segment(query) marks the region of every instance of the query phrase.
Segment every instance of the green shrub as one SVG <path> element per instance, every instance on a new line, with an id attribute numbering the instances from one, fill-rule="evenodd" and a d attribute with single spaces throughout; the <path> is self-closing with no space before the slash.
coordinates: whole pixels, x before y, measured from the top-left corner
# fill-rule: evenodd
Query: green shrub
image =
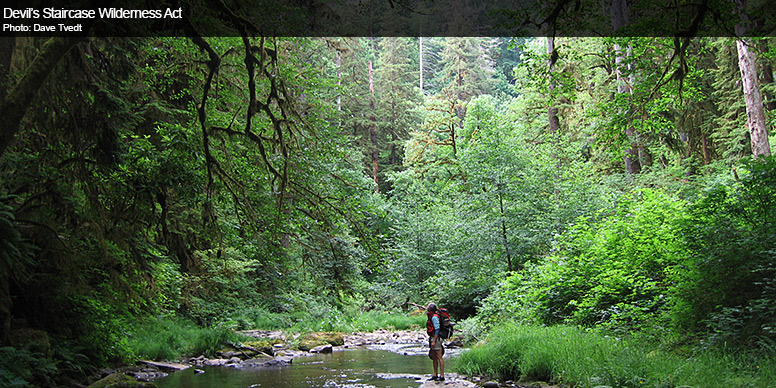
<path id="1" fill-rule="evenodd" d="M 17 349 L 12 347 L 2 347 L 0 350 L 0 386 L 5 387 L 14 387 L 47 386 L 52 385 L 52 378 L 58 371 L 56 364 L 52 359 L 26 348 Z"/>
<path id="2" fill-rule="evenodd" d="M 688 237 L 688 249 L 692 259 L 685 270 L 678 273 L 681 277 L 673 311 L 676 325 L 689 333 L 706 332 L 711 343 L 753 345 L 758 338 L 776 339 L 776 310 L 772 309 L 776 301 L 776 268 L 774 264 L 776 256 L 776 169 L 776 159 L 768 157 L 745 162 L 738 173 L 740 180 L 731 185 L 723 183 L 713 185 L 696 199 L 690 210 L 691 216 L 683 226 L 682 233 Z"/>
<path id="3" fill-rule="evenodd" d="M 98 298 L 98 296 L 77 295 L 70 298 L 74 306 L 74 312 L 81 318 L 72 324 L 78 334 L 76 341 L 83 353 L 88 355 L 98 365 L 108 365 L 112 363 L 126 363 L 133 359 L 134 355 L 127 343 L 126 334 L 130 329 L 128 321 L 132 318 L 124 309 L 116 304 L 112 304 Z"/>
<path id="4" fill-rule="evenodd" d="M 486 323 L 512 319 L 528 323 L 550 324 L 567 323 L 588 326 L 604 326 L 612 330 L 630 332 L 659 322 L 665 312 L 669 293 L 673 286 L 672 272 L 686 261 L 683 236 L 678 231 L 685 216 L 685 203 L 660 191 L 645 189 L 619 198 L 616 206 L 596 219 L 580 218 L 561 239 L 558 251 L 538 264 L 528 264 L 525 269 L 506 279 L 491 296 L 486 299 L 480 312 Z"/>
<path id="5" fill-rule="evenodd" d="M 364 312 L 358 304 L 353 304 L 346 306 L 335 306 L 325 301 L 318 301 L 309 297 L 295 303 L 294 310 L 290 312 L 274 312 L 263 306 L 254 306 L 239 312 L 233 317 L 223 321 L 232 325 L 235 329 L 289 330 L 296 332 L 317 332 L 334 331 L 339 332 L 372 331 L 379 329 L 388 329 L 399 330 L 414 329 L 424 325 L 426 317 L 410 316 L 404 312 L 395 310 L 372 310 Z"/>

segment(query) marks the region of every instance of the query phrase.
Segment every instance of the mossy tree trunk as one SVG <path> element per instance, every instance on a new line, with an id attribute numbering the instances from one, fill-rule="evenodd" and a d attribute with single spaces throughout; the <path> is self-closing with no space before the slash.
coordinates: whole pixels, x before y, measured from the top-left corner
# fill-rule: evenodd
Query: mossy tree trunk
<path id="1" fill-rule="evenodd" d="M 77 39 L 72 38 L 52 37 L 43 45 L 38 54 L 32 62 L 24 71 L 19 81 L 9 89 L 7 94 L 2 96 L 0 103 L 0 117 L 4 117 L 0 122 L 0 158 L 4 154 L 18 130 L 23 117 L 34 97 L 42 86 L 48 75 L 64 55 L 77 43 Z M 6 43 L 3 48 L 7 46 L 14 47 Z"/>

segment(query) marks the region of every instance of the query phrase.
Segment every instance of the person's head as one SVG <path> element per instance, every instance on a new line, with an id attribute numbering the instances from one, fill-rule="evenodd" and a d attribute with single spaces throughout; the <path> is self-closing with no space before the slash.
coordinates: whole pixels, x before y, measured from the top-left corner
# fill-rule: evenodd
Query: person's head
<path id="1" fill-rule="evenodd" d="M 435 303 L 434 302 L 430 302 L 427 307 L 427 311 L 430 312 L 434 312 L 438 309 Z"/>

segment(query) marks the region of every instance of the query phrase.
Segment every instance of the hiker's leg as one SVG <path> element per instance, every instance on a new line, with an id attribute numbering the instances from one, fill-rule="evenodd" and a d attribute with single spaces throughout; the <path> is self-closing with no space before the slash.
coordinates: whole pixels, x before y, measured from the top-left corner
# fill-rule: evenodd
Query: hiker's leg
<path id="1" fill-rule="evenodd" d="M 444 361 L 440 351 L 439 361 L 440 367 L 440 377 L 444 377 L 445 373 L 444 368 Z"/>
<path id="2" fill-rule="evenodd" d="M 433 364 L 434 376 L 438 376 L 439 361 L 437 356 L 438 352 L 434 350 L 432 350 L 433 358 L 432 356 Z"/>
<path id="3" fill-rule="evenodd" d="M 432 345 L 432 338 L 429 338 L 429 351 L 428 355 L 431 360 L 432 360 L 434 372 L 433 377 L 437 377 L 438 375 L 438 362 L 436 356 L 436 351 L 435 351 L 433 346 Z"/>

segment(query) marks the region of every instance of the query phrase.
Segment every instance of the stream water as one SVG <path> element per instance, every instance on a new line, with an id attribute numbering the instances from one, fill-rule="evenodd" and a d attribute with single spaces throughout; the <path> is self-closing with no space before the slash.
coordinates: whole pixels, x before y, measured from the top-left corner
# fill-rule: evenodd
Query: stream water
<path id="1" fill-rule="evenodd" d="M 206 367 L 201 369 L 206 373 L 196 373 L 193 368 L 171 374 L 154 382 L 160 388 L 253 388 L 257 387 L 270 388 L 300 388 L 304 387 L 347 388 L 366 388 L 403 387 L 418 388 L 432 373 L 432 361 L 426 356 L 427 348 L 405 346 L 400 348 L 382 349 L 378 347 L 349 349 L 326 354 L 321 354 L 295 358 L 291 366 L 264 369 L 240 370 L 229 367 Z M 455 359 L 445 355 L 446 372 L 452 370 Z"/>

